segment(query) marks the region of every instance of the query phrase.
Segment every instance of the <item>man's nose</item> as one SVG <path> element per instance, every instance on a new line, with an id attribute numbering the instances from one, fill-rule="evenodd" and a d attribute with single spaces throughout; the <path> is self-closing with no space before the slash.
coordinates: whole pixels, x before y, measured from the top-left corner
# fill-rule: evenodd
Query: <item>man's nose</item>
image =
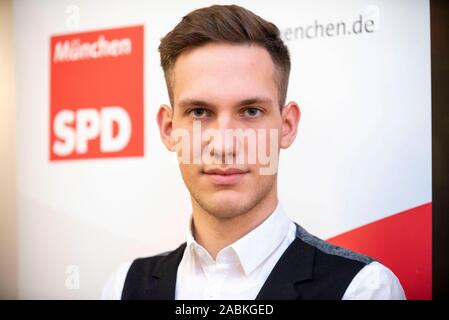
<path id="1" fill-rule="evenodd" d="M 214 145 L 211 149 L 212 154 L 216 159 L 221 161 L 221 163 L 225 163 L 227 159 L 234 159 L 238 150 L 238 143 L 235 139 L 234 131 L 237 127 L 236 121 L 231 115 L 227 114 L 222 114 L 217 117 L 215 122 L 212 127 L 216 132 L 218 139 L 214 139 L 210 142 Z"/>

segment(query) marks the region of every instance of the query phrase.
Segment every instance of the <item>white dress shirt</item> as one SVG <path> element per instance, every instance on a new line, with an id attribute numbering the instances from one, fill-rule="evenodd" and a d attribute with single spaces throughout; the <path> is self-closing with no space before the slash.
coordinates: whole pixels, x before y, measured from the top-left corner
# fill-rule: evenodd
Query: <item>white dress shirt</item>
<path id="1" fill-rule="evenodd" d="M 220 300 L 233 299 L 251 300 L 255 299 L 272 270 L 284 252 L 294 240 L 296 236 L 296 224 L 288 218 L 279 203 L 274 212 L 261 224 L 238 240 L 219 251 L 215 259 L 200 245 L 194 239 L 191 228 L 192 216 L 187 227 L 187 245 L 177 271 L 175 299 L 180 300 L 197 299 Z M 346 290 L 342 300 L 348 300 L 355 299 L 359 300 L 376 299 L 405 299 L 405 294 L 399 281 L 392 271 L 378 262 L 371 262 L 360 270 Z M 120 299 L 125 280 L 131 261 L 120 266 L 109 279 L 102 291 L 101 299 Z"/>

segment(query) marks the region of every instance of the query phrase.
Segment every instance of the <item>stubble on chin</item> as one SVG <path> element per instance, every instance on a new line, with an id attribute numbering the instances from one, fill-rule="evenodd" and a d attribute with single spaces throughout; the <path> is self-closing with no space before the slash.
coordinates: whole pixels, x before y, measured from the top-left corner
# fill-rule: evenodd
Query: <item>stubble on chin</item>
<path id="1" fill-rule="evenodd" d="M 230 220 L 243 215 L 247 213 L 260 204 L 268 195 L 272 186 L 267 185 L 263 188 L 256 188 L 248 195 L 243 193 L 239 198 L 230 197 L 228 198 L 225 196 L 221 198 L 207 195 L 196 190 L 190 190 L 191 196 L 198 206 L 199 206 L 206 212 L 218 220 Z"/>

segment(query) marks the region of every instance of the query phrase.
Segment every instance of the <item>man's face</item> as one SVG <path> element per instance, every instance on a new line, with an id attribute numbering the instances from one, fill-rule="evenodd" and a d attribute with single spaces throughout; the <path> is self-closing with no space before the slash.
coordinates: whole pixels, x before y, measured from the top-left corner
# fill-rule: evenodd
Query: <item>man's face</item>
<path id="1" fill-rule="evenodd" d="M 178 156 L 183 156 L 185 161 L 180 161 L 181 174 L 194 202 L 206 211 L 218 218 L 231 218 L 249 211 L 269 195 L 276 195 L 276 188 L 278 151 L 281 145 L 283 122 L 279 104 L 279 93 L 276 80 L 275 67 L 269 54 L 264 48 L 253 45 L 243 45 L 212 43 L 185 51 L 179 56 L 172 70 L 173 109 L 171 126 L 172 132 L 181 132 L 188 133 L 188 143 L 172 140 L 177 146 Z M 239 135 L 234 129 L 239 129 L 246 135 Z M 271 166 L 271 170 L 263 172 L 262 168 Z M 216 134 L 221 135 L 219 140 Z"/>

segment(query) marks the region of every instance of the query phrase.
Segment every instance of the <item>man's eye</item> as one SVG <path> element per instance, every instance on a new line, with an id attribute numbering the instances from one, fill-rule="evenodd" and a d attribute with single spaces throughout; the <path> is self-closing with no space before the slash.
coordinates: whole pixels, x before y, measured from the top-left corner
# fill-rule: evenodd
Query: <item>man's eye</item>
<path id="1" fill-rule="evenodd" d="M 203 108 L 195 108 L 189 111 L 189 112 L 193 117 L 198 118 L 202 118 L 207 115 L 207 110 Z"/>
<path id="2" fill-rule="evenodd" d="M 244 111 L 244 115 L 252 118 L 260 116 L 262 112 L 259 108 L 251 107 L 250 108 L 246 108 Z"/>

